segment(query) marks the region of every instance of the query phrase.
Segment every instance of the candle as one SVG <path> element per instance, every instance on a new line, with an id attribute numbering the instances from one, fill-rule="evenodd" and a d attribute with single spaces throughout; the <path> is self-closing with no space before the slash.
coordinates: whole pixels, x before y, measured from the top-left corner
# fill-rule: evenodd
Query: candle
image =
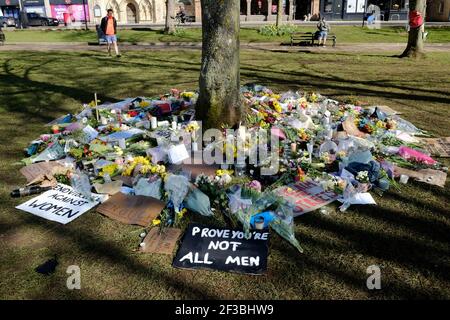
<path id="1" fill-rule="evenodd" d="M 126 149 L 126 144 L 125 139 L 120 139 L 118 140 L 119 146 L 121 149 Z"/>
<path id="2" fill-rule="evenodd" d="M 157 118 L 155 117 L 151 117 L 151 127 L 152 129 L 156 129 L 157 127 Z"/>
<path id="3" fill-rule="evenodd" d="M 291 143 L 291 151 L 295 153 L 297 150 L 297 144 L 295 143 Z"/>

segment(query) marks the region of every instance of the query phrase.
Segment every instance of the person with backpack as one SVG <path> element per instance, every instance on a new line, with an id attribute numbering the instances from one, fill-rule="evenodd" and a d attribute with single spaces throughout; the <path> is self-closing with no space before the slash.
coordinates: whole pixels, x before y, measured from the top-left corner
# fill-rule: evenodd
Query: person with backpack
<path id="1" fill-rule="evenodd" d="M 325 47 L 325 45 L 328 33 L 330 30 L 330 26 L 323 16 L 317 25 L 318 30 L 316 33 L 316 37 L 319 41 L 319 46 L 321 45 Z"/>

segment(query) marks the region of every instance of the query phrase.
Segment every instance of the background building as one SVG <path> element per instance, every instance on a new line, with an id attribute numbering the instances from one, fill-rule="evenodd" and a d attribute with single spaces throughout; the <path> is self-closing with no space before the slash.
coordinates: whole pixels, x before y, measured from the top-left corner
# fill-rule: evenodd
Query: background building
<path id="1" fill-rule="evenodd" d="M 434 0 L 432 1 L 428 1 L 427 8 L 427 17 L 429 21 L 438 21 L 443 22 L 450 21 L 450 0 Z"/>
<path id="2" fill-rule="evenodd" d="M 406 20 L 408 15 L 409 7 L 409 0 L 320 0 L 320 14 L 330 20 L 361 20 L 366 12 L 378 11 L 379 8 L 378 18 L 383 21 Z"/>

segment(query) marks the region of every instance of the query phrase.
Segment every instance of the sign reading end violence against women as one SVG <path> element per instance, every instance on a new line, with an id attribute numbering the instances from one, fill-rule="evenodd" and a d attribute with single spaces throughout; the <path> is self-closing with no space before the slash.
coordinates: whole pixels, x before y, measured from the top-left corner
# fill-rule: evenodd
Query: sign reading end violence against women
<path id="1" fill-rule="evenodd" d="M 261 274 L 265 273 L 267 266 L 268 244 L 269 232 L 259 231 L 252 231 L 247 239 L 245 233 L 240 230 L 207 227 L 199 224 L 190 224 L 187 229 L 182 241 L 181 245 L 173 262 L 173 266 L 179 268 L 190 268 L 195 269 L 199 268 L 233 272 L 253 274 Z"/>
<path id="2" fill-rule="evenodd" d="M 77 218 L 104 200 L 104 196 L 102 195 L 92 193 L 92 200 L 77 192 L 72 187 L 62 184 L 57 184 L 54 188 L 16 207 L 18 209 L 28 212 L 46 219 L 64 224 L 66 224 Z"/>
<path id="3" fill-rule="evenodd" d="M 312 180 L 294 183 L 288 186 L 283 186 L 276 189 L 273 191 L 292 204 L 294 208 L 293 212 L 295 217 L 317 209 L 330 203 L 338 199 L 338 195 L 333 191 L 329 190 L 325 190 L 316 182 Z"/>

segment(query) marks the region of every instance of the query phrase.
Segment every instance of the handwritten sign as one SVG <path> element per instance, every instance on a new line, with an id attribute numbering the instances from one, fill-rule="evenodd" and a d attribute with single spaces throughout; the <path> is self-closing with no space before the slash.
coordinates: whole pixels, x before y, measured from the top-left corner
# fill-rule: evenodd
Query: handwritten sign
<path id="1" fill-rule="evenodd" d="M 16 207 L 17 209 L 25 211 L 49 220 L 58 222 L 63 224 L 67 224 L 80 216 L 101 202 L 104 198 L 103 196 L 92 193 L 93 201 L 89 199 L 77 192 L 72 187 L 62 184 L 57 184 L 54 188 Z"/>
<path id="2" fill-rule="evenodd" d="M 181 234 L 181 230 L 177 228 L 165 228 L 161 233 L 159 228 L 152 228 L 146 236 L 144 240 L 144 246 L 140 247 L 140 251 L 146 253 L 154 253 L 167 254 L 171 255 L 173 252 L 177 241 Z"/>
<path id="3" fill-rule="evenodd" d="M 338 195 L 332 191 L 326 191 L 317 183 L 312 180 L 300 182 L 287 186 L 279 187 L 273 191 L 294 205 L 294 217 L 315 210 L 332 202 L 338 198 Z"/>
<path id="4" fill-rule="evenodd" d="M 119 192 L 110 197 L 108 200 L 98 207 L 98 212 L 123 223 L 135 225 L 148 226 L 160 213 L 165 206 L 165 203 L 157 199 L 151 197 L 143 196 L 126 195 Z"/>
<path id="5" fill-rule="evenodd" d="M 420 140 L 426 144 L 424 147 L 432 156 L 441 157 L 450 157 L 450 137 L 445 137 L 441 138 L 423 138 Z"/>
<path id="6" fill-rule="evenodd" d="M 173 266 L 179 268 L 202 269 L 207 269 L 252 274 L 262 274 L 266 272 L 267 266 L 268 244 L 269 232 L 257 231 L 252 231 L 249 238 L 247 240 L 244 232 L 240 230 L 236 230 L 203 226 L 198 224 L 190 224 L 184 236 L 179 250 L 173 262 Z"/>
<path id="7" fill-rule="evenodd" d="M 29 182 L 30 182 L 42 175 L 52 175 L 55 173 L 60 172 L 58 171 L 63 172 L 65 168 L 60 164 L 56 161 L 51 161 L 47 162 L 41 162 L 32 164 L 24 167 L 20 169 L 20 173 L 26 177 L 28 183 Z"/>

